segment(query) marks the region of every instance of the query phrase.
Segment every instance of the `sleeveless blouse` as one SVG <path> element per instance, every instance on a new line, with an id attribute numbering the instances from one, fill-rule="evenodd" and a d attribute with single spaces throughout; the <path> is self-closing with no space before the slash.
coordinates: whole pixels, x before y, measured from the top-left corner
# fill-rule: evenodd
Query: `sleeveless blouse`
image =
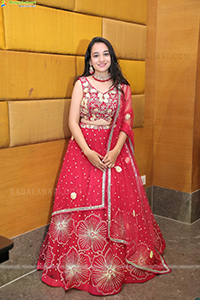
<path id="1" fill-rule="evenodd" d="M 96 120 L 103 119 L 106 121 L 111 122 L 114 115 L 116 111 L 118 104 L 118 92 L 116 88 L 114 86 L 104 93 L 103 93 L 99 91 L 94 87 L 92 85 L 88 80 L 87 77 L 80 77 L 79 79 L 81 83 L 83 91 L 83 97 L 80 106 L 80 117 L 90 121 L 94 121 Z"/>

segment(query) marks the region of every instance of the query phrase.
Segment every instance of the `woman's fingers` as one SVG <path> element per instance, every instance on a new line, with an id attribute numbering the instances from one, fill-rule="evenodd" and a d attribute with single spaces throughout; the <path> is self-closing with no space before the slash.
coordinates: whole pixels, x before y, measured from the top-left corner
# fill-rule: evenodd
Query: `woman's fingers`
<path id="1" fill-rule="evenodd" d="M 98 157 L 102 160 L 104 157 L 101 155 L 97 153 Z"/>
<path id="2" fill-rule="evenodd" d="M 113 168 L 114 167 L 114 163 L 111 163 L 106 166 L 109 168 Z"/>
<path id="3" fill-rule="evenodd" d="M 110 168 L 114 167 L 115 163 L 117 157 L 113 151 L 108 152 L 104 157 L 95 151 L 91 151 L 88 156 L 88 158 L 93 165 L 99 169 L 103 171 L 107 169 L 105 168 Z"/>
<path id="4" fill-rule="evenodd" d="M 101 161 L 100 161 L 97 167 L 101 170 L 103 171 L 108 167 Z"/>
<path id="5" fill-rule="evenodd" d="M 107 168 L 107 167 L 102 160 L 103 158 L 104 157 L 95 151 L 91 151 L 90 154 L 90 156 L 88 158 L 93 165 L 99 169 L 103 171 Z"/>

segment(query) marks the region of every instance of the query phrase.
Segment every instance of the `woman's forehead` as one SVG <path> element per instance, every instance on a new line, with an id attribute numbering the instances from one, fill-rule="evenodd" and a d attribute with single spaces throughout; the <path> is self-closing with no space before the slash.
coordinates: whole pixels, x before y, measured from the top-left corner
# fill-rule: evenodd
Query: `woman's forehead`
<path id="1" fill-rule="evenodd" d="M 92 47 L 91 51 L 92 53 L 95 52 L 108 51 L 109 50 L 107 46 L 102 42 L 97 42 L 99 43 L 95 43 Z"/>

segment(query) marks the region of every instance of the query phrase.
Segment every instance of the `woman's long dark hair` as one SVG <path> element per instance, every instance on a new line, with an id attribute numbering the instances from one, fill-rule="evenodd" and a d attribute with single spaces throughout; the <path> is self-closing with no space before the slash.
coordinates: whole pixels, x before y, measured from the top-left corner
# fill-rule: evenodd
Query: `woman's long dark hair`
<path id="1" fill-rule="evenodd" d="M 75 78 L 74 83 L 78 80 L 79 77 L 86 77 L 91 75 L 89 72 L 90 64 L 89 62 L 91 58 L 91 50 L 94 44 L 97 43 L 104 43 L 108 48 L 109 53 L 111 58 L 111 64 L 109 70 L 113 80 L 113 84 L 118 90 L 118 84 L 124 83 L 129 85 L 128 81 L 125 79 L 122 73 L 121 68 L 118 62 L 113 48 L 109 41 L 104 38 L 100 37 L 94 37 L 91 42 L 90 42 L 86 51 L 85 58 L 85 66 L 84 71 L 82 75 Z"/>

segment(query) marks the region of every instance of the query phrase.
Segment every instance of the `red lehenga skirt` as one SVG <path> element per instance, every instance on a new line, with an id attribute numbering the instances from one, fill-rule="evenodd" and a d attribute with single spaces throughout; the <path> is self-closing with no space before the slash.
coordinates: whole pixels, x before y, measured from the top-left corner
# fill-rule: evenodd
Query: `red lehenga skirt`
<path id="1" fill-rule="evenodd" d="M 170 269 L 162 256 L 165 246 L 165 241 L 151 211 L 139 174 L 134 158 L 130 153 L 129 149 L 125 143 L 117 159 L 115 167 L 104 172 L 94 167 L 80 149 L 75 140 L 71 138 L 68 147 L 64 160 L 56 191 L 54 207 L 50 227 L 40 252 L 37 268 L 43 270 L 42 281 L 51 286 L 62 287 L 66 290 L 73 288 L 83 290 L 95 295 L 111 295 L 120 292 L 123 283 L 137 283 L 144 282 L 160 274 L 169 273 Z M 98 152 L 105 156 L 110 129 L 103 126 L 90 126 L 81 124 L 83 134 L 90 148 Z"/>

